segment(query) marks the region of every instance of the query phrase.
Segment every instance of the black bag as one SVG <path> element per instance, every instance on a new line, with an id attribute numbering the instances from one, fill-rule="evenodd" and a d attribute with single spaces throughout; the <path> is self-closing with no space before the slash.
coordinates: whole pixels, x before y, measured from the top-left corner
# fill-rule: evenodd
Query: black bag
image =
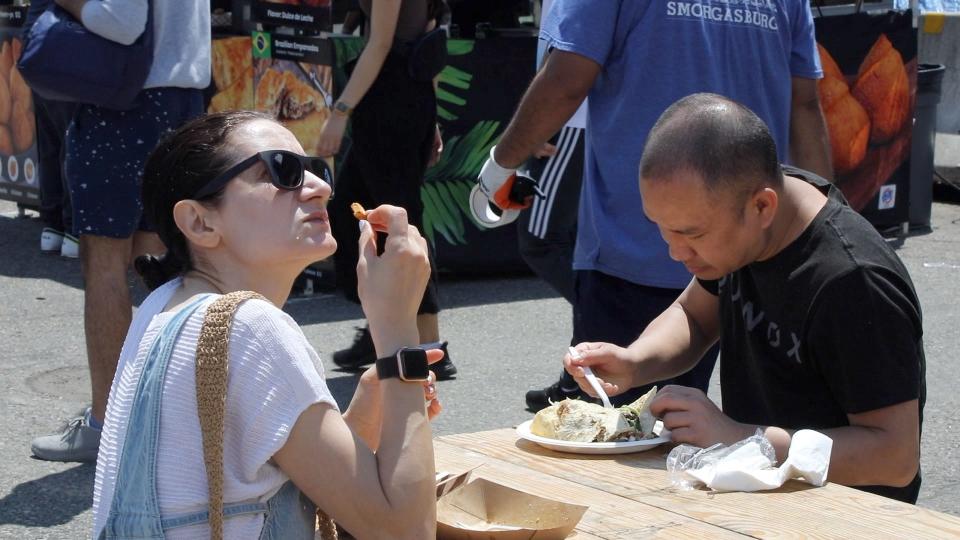
<path id="1" fill-rule="evenodd" d="M 17 66 L 28 85 L 38 94 L 47 99 L 90 104 L 117 110 L 124 110 L 132 107 L 148 76 L 153 58 L 152 1 L 148 1 L 148 14 L 144 31 L 132 45 L 122 45 L 90 32 L 67 12 L 51 2 L 45 11 L 34 21 L 24 35 L 23 51 Z"/>
<path id="2" fill-rule="evenodd" d="M 444 28 L 439 27 L 424 34 L 410 44 L 407 57 L 408 63 L 408 72 L 411 78 L 420 82 L 430 81 L 445 68 L 447 57 L 447 36 Z"/>

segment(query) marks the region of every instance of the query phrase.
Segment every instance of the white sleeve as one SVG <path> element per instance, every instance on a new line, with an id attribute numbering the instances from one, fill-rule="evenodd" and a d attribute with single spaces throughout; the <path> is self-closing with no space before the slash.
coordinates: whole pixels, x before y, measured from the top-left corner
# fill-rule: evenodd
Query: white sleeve
<path id="1" fill-rule="evenodd" d="M 142 34 L 146 26 L 149 5 L 147 0 L 88 0 L 83 6 L 81 13 L 81 23 L 90 31 L 106 39 L 125 45 L 131 45 Z"/>
<path id="2" fill-rule="evenodd" d="M 242 304 L 235 315 L 230 336 L 228 387 L 225 426 L 225 445 L 238 454 L 243 477 L 249 481 L 261 475 L 261 469 L 285 443 L 293 426 L 302 412 L 315 403 L 326 403 L 337 409 L 337 405 L 325 382 L 319 357 L 295 322 L 286 314 L 271 304 L 261 300 L 249 300 Z"/>

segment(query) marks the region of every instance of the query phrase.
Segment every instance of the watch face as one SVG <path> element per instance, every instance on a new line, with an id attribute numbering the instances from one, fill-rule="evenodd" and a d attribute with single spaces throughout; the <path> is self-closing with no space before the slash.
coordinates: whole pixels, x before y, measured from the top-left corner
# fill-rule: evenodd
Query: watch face
<path id="1" fill-rule="evenodd" d="M 427 354 L 425 350 L 417 348 L 403 348 L 398 353 L 400 372 L 400 379 L 406 381 L 424 381 L 428 379 L 429 372 L 427 360 Z"/>

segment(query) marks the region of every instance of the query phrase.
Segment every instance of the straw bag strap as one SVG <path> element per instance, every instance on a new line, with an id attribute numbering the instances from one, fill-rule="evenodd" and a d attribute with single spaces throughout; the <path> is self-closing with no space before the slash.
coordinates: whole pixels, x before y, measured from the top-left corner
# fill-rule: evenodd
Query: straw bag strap
<path id="1" fill-rule="evenodd" d="M 209 523 L 211 540 L 223 540 L 223 449 L 224 415 L 227 385 L 228 341 L 232 320 L 239 304 L 248 299 L 255 298 L 265 299 L 262 295 L 251 291 L 235 291 L 221 296 L 207 308 L 196 349 L 196 381 L 197 407 L 202 436 L 203 450 L 209 493 Z"/>
<path id="2" fill-rule="evenodd" d="M 223 443 L 225 406 L 227 385 L 228 345 L 231 324 L 239 304 L 246 300 L 256 298 L 266 300 L 262 295 L 251 291 L 236 291 L 222 296 L 213 302 L 207 309 L 197 344 L 196 361 L 196 388 L 198 413 L 202 436 L 204 459 L 208 483 L 210 540 L 223 540 Z M 337 540 L 336 526 L 330 517 L 318 508 L 317 513 L 320 536 L 323 540 Z"/>

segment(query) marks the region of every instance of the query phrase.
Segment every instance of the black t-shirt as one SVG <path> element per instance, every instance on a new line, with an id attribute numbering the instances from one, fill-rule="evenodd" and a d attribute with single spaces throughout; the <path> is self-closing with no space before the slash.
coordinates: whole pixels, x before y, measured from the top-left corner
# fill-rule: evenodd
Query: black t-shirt
<path id="1" fill-rule="evenodd" d="M 812 173 L 784 166 L 784 174 L 806 180 L 828 196 L 828 201 L 802 235 L 772 258 L 749 265 L 716 281 L 699 281 L 708 291 L 719 296 L 721 323 L 721 382 L 723 411 L 736 421 L 794 429 L 822 429 L 849 425 L 847 414 L 861 413 L 919 398 L 921 422 L 925 395 L 921 310 L 908 272 L 893 250 L 865 219 L 849 207 L 839 190 Z M 879 486 L 862 489 L 908 502 L 916 502 L 920 483 L 919 472 L 911 484 L 903 488 Z"/>

